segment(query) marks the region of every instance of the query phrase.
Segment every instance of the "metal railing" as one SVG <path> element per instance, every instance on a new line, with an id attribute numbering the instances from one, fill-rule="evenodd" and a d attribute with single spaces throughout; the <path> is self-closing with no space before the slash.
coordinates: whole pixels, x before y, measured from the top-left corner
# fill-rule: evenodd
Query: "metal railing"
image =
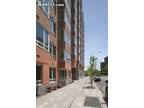
<path id="1" fill-rule="evenodd" d="M 41 42 L 37 40 L 36 41 L 36 45 L 41 48 L 49 52 L 49 50 L 48 45 L 46 45 Z"/>

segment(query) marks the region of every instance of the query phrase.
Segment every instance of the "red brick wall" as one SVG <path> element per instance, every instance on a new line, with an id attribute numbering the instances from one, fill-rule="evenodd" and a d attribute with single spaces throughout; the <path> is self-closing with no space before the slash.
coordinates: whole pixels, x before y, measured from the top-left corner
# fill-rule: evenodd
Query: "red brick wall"
<path id="1" fill-rule="evenodd" d="M 47 64 L 43 64 L 43 76 L 42 74 L 43 78 L 42 82 L 45 86 L 49 81 L 49 65 Z"/>
<path id="2" fill-rule="evenodd" d="M 40 49 L 37 45 L 36 50 L 36 62 L 39 63 L 45 63 L 49 64 L 50 58 L 50 57 L 49 53 L 41 48 Z"/>

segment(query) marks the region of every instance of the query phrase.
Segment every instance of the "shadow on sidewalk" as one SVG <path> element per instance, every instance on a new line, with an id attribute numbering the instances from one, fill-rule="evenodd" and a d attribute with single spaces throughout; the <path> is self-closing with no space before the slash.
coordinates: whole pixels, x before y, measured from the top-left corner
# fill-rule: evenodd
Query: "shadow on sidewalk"
<path id="1" fill-rule="evenodd" d="M 87 86 L 88 87 L 83 87 L 83 89 L 95 89 L 95 87 Z"/>

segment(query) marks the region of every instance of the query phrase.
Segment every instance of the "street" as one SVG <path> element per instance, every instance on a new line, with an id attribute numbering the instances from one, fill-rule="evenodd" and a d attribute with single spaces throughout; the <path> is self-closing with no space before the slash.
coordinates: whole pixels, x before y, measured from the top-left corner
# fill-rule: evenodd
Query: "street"
<path id="1" fill-rule="evenodd" d="M 39 97 L 36 99 L 37 103 L 37 108 L 94 108 L 94 105 L 97 108 L 107 108 L 107 106 L 104 100 L 103 101 L 103 96 L 96 85 L 95 83 L 93 86 L 95 88 L 87 88 L 90 87 L 90 81 L 89 77 L 85 77 L 85 78 L 75 81 L 75 82 L 64 87 L 56 90 L 43 96 Z M 91 106 L 88 106 L 89 105 Z M 98 107 L 99 106 L 101 107 Z"/>
<path id="2" fill-rule="evenodd" d="M 101 76 L 101 81 L 100 82 L 96 82 L 96 84 L 99 89 L 102 93 L 104 96 L 105 92 L 105 81 L 109 79 L 108 78 L 107 76 Z"/>

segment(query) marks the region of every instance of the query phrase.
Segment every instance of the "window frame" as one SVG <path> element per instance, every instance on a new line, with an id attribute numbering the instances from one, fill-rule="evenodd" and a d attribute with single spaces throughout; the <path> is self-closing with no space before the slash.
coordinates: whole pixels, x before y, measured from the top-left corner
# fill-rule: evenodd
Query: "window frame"
<path id="1" fill-rule="evenodd" d="M 56 81 L 56 68 L 52 67 L 50 67 L 49 70 L 49 81 L 51 82 L 52 81 Z M 51 70 L 52 70 L 52 71 L 51 72 Z M 52 78 L 51 79 L 51 77 L 52 77 Z"/>
<path id="2" fill-rule="evenodd" d="M 36 41 L 36 45 L 47 51 L 49 51 L 49 32 L 38 22 L 36 22 Z M 42 30 L 42 35 L 41 33 L 42 37 L 41 35 L 42 39 L 43 37 L 42 42 L 38 39 L 37 38 L 41 36 L 38 36 L 37 33 L 37 29 L 38 25 Z M 47 39 L 46 40 L 46 38 L 47 38 Z"/>

